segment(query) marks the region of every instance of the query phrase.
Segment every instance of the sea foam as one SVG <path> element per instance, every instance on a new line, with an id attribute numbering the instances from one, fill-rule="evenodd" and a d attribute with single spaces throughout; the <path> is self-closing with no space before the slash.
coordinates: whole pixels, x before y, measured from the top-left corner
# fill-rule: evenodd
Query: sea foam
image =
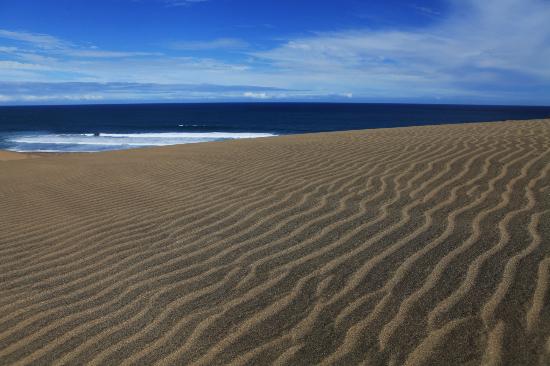
<path id="1" fill-rule="evenodd" d="M 124 149 L 139 147 L 172 145 L 236 139 L 267 137 L 275 136 L 275 134 L 267 133 L 239 132 L 166 132 L 164 133 L 100 133 L 66 134 L 38 133 L 18 134 L 8 137 L 5 142 L 9 145 L 8 149 L 13 151 L 72 152 L 87 152 Z"/>

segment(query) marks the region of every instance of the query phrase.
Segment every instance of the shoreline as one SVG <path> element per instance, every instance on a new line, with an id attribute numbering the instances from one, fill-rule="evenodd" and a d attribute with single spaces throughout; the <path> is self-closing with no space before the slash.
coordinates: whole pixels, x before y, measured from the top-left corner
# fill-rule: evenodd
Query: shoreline
<path id="1" fill-rule="evenodd" d="M 548 118 L 544 118 L 515 120 L 490 121 L 482 122 L 447 123 L 424 125 L 390 127 L 385 127 L 362 129 L 343 130 L 331 131 L 322 131 L 302 133 L 291 133 L 277 134 L 270 136 L 263 136 L 251 138 L 238 139 L 228 138 L 223 140 L 195 142 L 159 145 L 139 146 L 128 148 L 107 150 L 89 151 L 17 151 L 0 149 L 0 161 L 15 160 L 22 160 L 31 157 L 50 156 L 54 155 L 77 154 L 88 154 L 105 153 L 117 151 L 131 151 L 136 150 L 149 149 L 196 144 L 214 143 L 243 140 L 252 140 L 268 138 L 275 138 L 287 136 L 298 136 L 334 133 L 350 133 L 357 132 L 394 130 L 405 129 L 428 128 L 438 126 L 442 127 L 460 125 L 480 125 L 525 122 L 533 122 L 550 119 L 550 115 Z M 166 132 L 167 134 L 180 132 L 174 132 Z M 186 133 L 194 133 L 192 132 L 183 132 Z M 148 135 L 148 132 L 143 133 Z"/>

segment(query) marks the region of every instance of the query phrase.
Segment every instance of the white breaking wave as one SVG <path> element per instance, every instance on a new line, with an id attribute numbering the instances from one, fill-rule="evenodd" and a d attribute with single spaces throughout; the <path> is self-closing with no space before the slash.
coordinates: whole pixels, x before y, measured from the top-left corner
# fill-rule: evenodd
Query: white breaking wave
<path id="1" fill-rule="evenodd" d="M 83 134 L 28 134 L 11 136 L 7 142 L 12 144 L 10 150 L 19 151 L 95 151 L 125 149 L 135 147 L 160 146 L 216 141 L 231 139 L 240 139 L 277 136 L 275 134 L 267 133 L 261 133 L 241 132 L 237 133 L 227 132 L 170 132 L 166 133 L 129 133 L 125 134 L 109 133 L 105 133 L 95 134 L 91 133 Z"/>
<path id="2" fill-rule="evenodd" d="M 220 139 L 234 139 L 249 138 L 266 137 L 275 136 L 274 134 L 266 133 L 251 133 L 247 132 L 243 133 L 219 132 L 171 132 L 167 133 L 140 133 L 118 134 L 102 133 L 98 136 L 91 134 L 85 134 L 85 136 L 97 137 L 136 138 L 197 138 Z"/>

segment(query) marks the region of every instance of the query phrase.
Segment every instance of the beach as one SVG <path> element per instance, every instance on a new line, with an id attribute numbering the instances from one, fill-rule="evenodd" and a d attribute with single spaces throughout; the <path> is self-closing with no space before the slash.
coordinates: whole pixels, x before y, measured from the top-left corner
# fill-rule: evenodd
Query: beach
<path id="1" fill-rule="evenodd" d="M 20 160 L 35 157 L 35 155 L 31 154 L 14 152 L 10 151 L 4 151 L 0 150 L 0 161 L 16 160 Z"/>
<path id="2" fill-rule="evenodd" d="M 38 364 L 279 365 L 428 365 L 479 364 L 542 365 L 550 363 L 550 119 L 408 127 L 294 135 L 92 153 L 40 154 L 0 153 L 0 364 Z"/>

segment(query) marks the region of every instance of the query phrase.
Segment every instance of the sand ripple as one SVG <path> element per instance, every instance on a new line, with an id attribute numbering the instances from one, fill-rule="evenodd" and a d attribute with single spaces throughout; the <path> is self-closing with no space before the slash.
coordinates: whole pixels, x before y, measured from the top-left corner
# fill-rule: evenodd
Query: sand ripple
<path id="1" fill-rule="evenodd" d="M 550 120 L 459 125 L 433 126 L 289 136 L 103 153 L 47 156 L 16 161 L 8 153 L 0 164 L 0 364 L 115 364 L 202 365 L 315 364 L 414 365 L 437 364 L 545 364 L 550 362 Z"/>

